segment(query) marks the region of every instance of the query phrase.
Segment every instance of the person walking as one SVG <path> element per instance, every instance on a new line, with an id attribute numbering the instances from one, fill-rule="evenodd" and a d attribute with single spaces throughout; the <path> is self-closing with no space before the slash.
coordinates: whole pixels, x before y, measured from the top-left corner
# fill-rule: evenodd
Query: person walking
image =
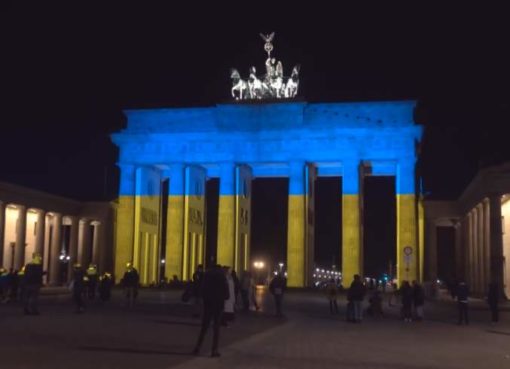
<path id="1" fill-rule="evenodd" d="M 195 356 L 199 354 L 201 347 L 211 321 L 213 322 L 213 335 L 211 357 L 220 357 L 218 349 L 221 318 L 225 302 L 229 297 L 229 288 L 225 274 L 220 265 L 215 265 L 213 268 L 205 272 L 202 285 L 203 310 L 201 328 L 195 347 L 192 352 Z"/>
<path id="2" fill-rule="evenodd" d="M 284 278 L 281 273 L 277 273 L 270 283 L 269 288 L 270 293 L 273 295 L 275 301 L 276 311 L 276 317 L 283 317 L 282 309 L 282 305 L 283 297 L 286 287 L 286 282 Z"/>
<path id="3" fill-rule="evenodd" d="M 73 267 L 73 275 L 71 283 L 72 296 L 75 306 L 75 312 L 79 314 L 83 313 L 85 310 L 85 305 L 83 299 L 84 294 L 86 286 L 85 285 L 85 273 L 80 263 L 76 263 Z"/>
<path id="4" fill-rule="evenodd" d="M 425 295 L 423 287 L 416 281 L 412 281 L 413 287 L 413 299 L 414 313 L 415 319 L 419 322 L 423 320 L 423 308 L 425 301 Z"/>
<path id="5" fill-rule="evenodd" d="M 228 326 L 228 323 L 233 321 L 235 318 L 235 306 L 236 300 L 234 279 L 232 275 L 231 268 L 226 265 L 223 269 L 225 275 L 229 292 L 229 297 L 224 302 L 224 308 L 222 318 L 222 326 Z"/>
<path id="6" fill-rule="evenodd" d="M 494 324 L 498 322 L 499 320 L 499 311 L 498 307 L 499 299 L 498 283 L 496 282 L 491 282 L 489 285 L 487 300 L 491 313 L 491 322 Z"/>
<path id="7" fill-rule="evenodd" d="M 352 308 L 352 319 L 351 321 L 356 323 L 361 323 L 363 318 L 362 303 L 365 297 L 366 289 L 364 285 L 361 280 L 360 276 L 356 274 L 352 283 L 348 291 L 348 300 L 351 304 Z"/>
<path id="8" fill-rule="evenodd" d="M 139 275 L 137 271 L 133 266 L 131 262 L 126 263 L 126 270 L 123 277 L 121 281 L 122 286 L 124 287 L 125 295 L 127 302 L 127 307 L 133 307 L 138 295 L 139 279 Z"/>
<path id="9" fill-rule="evenodd" d="M 334 278 L 330 279 L 326 287 L 326 291 L 327 297 L 329 301 L 329 305 L 330 313 L 333 314 L 338 314 L 338 306 L 337 302 L 338 288 L 336 284 Z"/>
<path id="10" fill-rule="evenodd" d="M 458 285 L 456 294 L 458 306 L 458 325 L 462 325 L 464 322 L 467 326 L 469 324 L 468 309 L 468 303 L 469 289 L 467 285 L 464 281 L 460 281 Z"/>
<path id="11" fill-rule="evenodd" d="M 43 271 L 42 266 L 42 257 L 38 254 L 34 253 L 32 261 L 25 266 L 25 268 L 22 282 L 24 290 L 24 315 L 38 315 L 40 314 L 38 306 L 40 289 L 42 286 Z"/>
<path id="12" fill-rule="evenodd" d="M 405 322 L 412 322 L 412 314 L 413 294 L 413 290 L 408 281 L 403 281 L 400 291 L 401 301 L 402 305 L 401 310 L 402 317 Z"/>

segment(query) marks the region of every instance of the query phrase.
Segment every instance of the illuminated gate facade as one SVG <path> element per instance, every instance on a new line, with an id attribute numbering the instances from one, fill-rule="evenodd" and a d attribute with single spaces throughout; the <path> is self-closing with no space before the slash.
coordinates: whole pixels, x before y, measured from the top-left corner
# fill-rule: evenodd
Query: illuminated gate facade
<path id="1" fill-rule="evenodd" d="M 422 128 L 413 123 L 414 101 L 382 102 L 310 104 L 302 102 L 262 103 L 235 103 L 203 108 L 133 110 L 124 111 L 128 120 L 126 129 L 111 136 L 120 149 L 119 166 L 121 170 L 116 229 L 115 274 L 121 277 L 126 262 L 132 261 L 141 272 L 143 284 L 155 283 L 159 277 L 161 248 L 165 248 L 165 276 L 171 278 L 174 274 L 180 279 L 188 280 L 198 264 L 205 264 L 205 183 L 208 178 L 219 178 L 217 262 L 232 267 L 239 272 L 247 268 L 250 254 L 251 184 L 253 177 L 289 177 L 287 268 L 289 286 L 300 287 L 311 284 L 313 267 L 315 180 L 321 176 L 342 176 L 342 182 L 342 252 L 343 285 L 350 285 L 354 274 L 362 274 L 363 246 L 362 188 L 364 176 L 395 176 L 396 184 L 397 234 L 397 279 L 402 280 L 421 280 L 423 252 L 420 203 L 415 194 L 416 143 L 421 139 Z M 166 214 L 162 215 L 162 182 L 169 180 Z M 162 219 L 166 219 L 166 226 L 162 227 Z M 162 239 L 163 228 L 167 232 Z"/>

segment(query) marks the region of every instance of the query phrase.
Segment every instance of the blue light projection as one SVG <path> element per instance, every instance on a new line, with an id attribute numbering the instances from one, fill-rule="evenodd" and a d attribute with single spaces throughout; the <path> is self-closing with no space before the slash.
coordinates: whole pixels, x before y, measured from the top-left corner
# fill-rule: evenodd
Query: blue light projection
<path id="1" fill-rule="evenodd" d="M 182 184 L 185 165 L 199 165 L 206 169 L 207 177 L 221 177 L 220 195 L 234 195 L 236 191 L 233 183 L 235 165 L 244 164 L 251 166 L 255 177 L 291 177 L 290 188 L 291 194 L 304 194 L 303 181 L 291 180 L 302 175 L 303 164 L 310 162 L 317 166 L 319 176 L 343 176 L 343 194 L 357 194 L 359 190 L 358 166 L 361 161 L 370 166 L 372 175 L 396 175 L 397 194 L 413 194 L 415 190 L 414 167 L 416 159 L 415 144 L 422 137 L 422 127 L 413 123 L 414 101 L 390 101 L 385 102 L 330 103 L 311 104 L 302 102 L 260 103 L 238 103 L 199 108 L 154 109 L 126 110 L 127 128 L 112 135 L 113 142 L 119 146 L 121 172 L 120 195 L 147 195 L 147 186 L 137 186 L 130 175 L 137 168 L 150 168 L 151 173 L 159 173 L 160 178 L 170 177 L 170 194 L 182 194 L 187 191 Z"/>

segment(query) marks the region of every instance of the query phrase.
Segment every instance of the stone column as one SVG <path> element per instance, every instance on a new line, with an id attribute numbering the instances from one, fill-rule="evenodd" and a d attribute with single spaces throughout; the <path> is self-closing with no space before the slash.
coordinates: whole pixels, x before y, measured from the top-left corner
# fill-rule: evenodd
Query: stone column
<path id="1" fill-rule="evenodd" d="M 132 261 L 133 254 L 135 221 L 135 187 L 136 181 L 135 179 L 136 169 L 135 165 L 119 164 L 120 172 L 119 194 L 118 205 L 116 211 L 115 236 L 115 248 L 114 277 L 117 284 L 122 277 L 125 271 L 127 262 Z"/>
<path id="2" fill-rule="evenodd" d="M 21 205 L 17 205 L 18 214 L 18 218 L 16 224 L 16 241 L 14 257 L 14 269 L 19 270 L 23 267 L 25 263 L 26 231 L 26 220 L 27 214 L 26 207 Z"/>
<path id="3" fill-rule="evenodd" d="M 360 190 L 359 160 L 352 160 L 343 162 L 342 193 L 342 284 L 344 288 L 348 288 L 352 282 L 354 274 L 361 274 L 362 270 L 362 230 L 361 226 L 362 222 Z"/>
<path id="4" fill-rule="evenodd" d="M 490 210 L 489 199 L 485 198 L 483 202 L 484 212 L 484 261 L 485 279 L 486 289 L 491 281 L 491 272 L 490 249 L 491 245 L 490 238 Z"/>
<path id="5" fill-rule="evenodd" d="M 94 222 L 93 228 L 94 226 L 94 228 L 92 244 L 92 263 L 98 266 L 99 265 L 100 257 L 100 246 L 101 248 L 100 241 L 101 237 L 100 236 L 101 228 L 101 224 L 98 222 Z"/>
<path id="6" fill-rule="evenodd" d="M 305 233 L 306 220 L 305 201 L 305 171 L 304 162 L 291 162 L 289 165 L 289 182 L 288 205 L 287 245 L 287 279 L 289 287 L 304 287 L 306 282 L 305 263 L 305 244 L 306 246 Z"/>
<path id="7" fill-rule="evenodd" d="M 107 271 L 107 248 L 108 244 L 106 232 L 106 228 L 104 224 L 100 222 L 96 225 L 95 234 L 95 239 L 97 236 L 97 241 L 95 240 L 94 251 L 93 259 L 97 266 L 99 273 L 103 273 Z M 156 252 L 158 251 L 157 244 L 155 244 Z"/>
<path id="8" fill-rule="evenodd" d="M 479 293 L 484 295 L 487 288 L 486 284 L 484 262 L 485 249 L 484 236 L 484 212 L 483 203 L 477 204 L 478 222 L 478 262 L 479 282 L 478 280 L 479 288 Z"/>
<path id="9" fill-rule="evenodd" d="M 3 265 L 3 259 L 5 243 L 4 235 L 5 227 L 5 203 L 1 201 L 0 202 L 0 265 Z"/>
<path id="10" fill-rule="evenodd" d="M 91 261 L 90 255 L 91 251 L 91 245 L 92 237 L 90 225 L 90 219 L 82 219 L 79 223 L 78 248 L 78 262 L 82 264 L 82 266 L 86 269 L 89 265 Z"/>
<path id="11" fill-rule="evenodd" d="M 463 278 L 464 262 L 464 254 L 462 250 L 463 240 L 465 229 L 465 222 L 463 221 L 457 220 L 454 225 L 455 233 L 455 278 L 458 282 Z"/>
<path id="12" fill-rule="evenodd" d="M 468 214 L 469 226 L 469 247 L 468 268 L 467 266 L 468 274 L 468 282 L 470 290 L 472 290 L 475 288 L 474 283 L 474 262 L 473 264 L 474 256 L 474 230 L 473 221 L 474 217 L 472 209 Z"/>
<path id="13" fill-rule="evenodd" d="M 480 284 L 479 261 L 479 219 L 478 208 L 475 206 L 473 209 L 473 258 L 472 263 L 473 267 L 474 277 L 472 288 L 472 291 L 479 295 L 480 291 Z"/>
<path id="14" fill-rule="evenodd" d="M 405 280 L 411 281 L 418 280 L 418 261 L 417 228 L 414 169 L 414 158 L 403 161 L 398 164 L 396 180 L 396 193 L 397 231 L 397 278 L 399 283 Z"/>
<path id="15" fill-rule="evenodd" d="M 184 237 L 184 222 L 185 218 L 184 211 L 184 166 L 180 164 L 174 165 L 168 170 L 164 172 L 164 176 L 169 177 L 169 189 L 167 211 L 167 217 L 165 255 L 165 275 L 170 281 L 175 274 L 181 280 L 183 276 L 183 259 Z"/>
<path id="16" fill-rule="evenodd" d="M 220 167 L 219 201 L 218 212 L 218 231 L 217 254 L 217 260 L 219 264 L 233 267 L 235 264 L 235 226 L 236 222 L 235 205 L 235 167 L 233 163 L 222 163 Z"/>
<path id="17" fill-rule="evenodd" d="M 59 283 L 60 261 L 59 257 L 61 253 L 62 237 L 62 215 L 56 212 L 53 217 L 52 238 L 51 238 L 49 266 L 49 284 L 54 286 Z"/>
<path id="18" fill-rule="evenodd" d="M 68 279 L 72 278 L 72 273 L 74 264 L 78 262 L 78 236 L 79 230 L 78 217 L 74 216 L 69 217 L 71 221 L 70 236 L 69 248 L 68 275 Z"/>
<path id="19" fill-rule="evenodd" d="M 490 205 L 490 258 L 491 282 L 497 282 L 499 286 L 501 297 L 505 296 L 504 289 L 504 273 L 503 269 L 504 265 L 503 242 L 502 233 L 502 224 L 501 199 L 501 195 L 492 195 L 489 197 Z"/>
<path id="20" fill-rule="evenodd" d="M 45 226 L 46 212 L 43 210 L 38 210 L 37 213 L 37 224 L 36 228 L 35 247 L 35 252 L 39 254 L 43 259 L 44 255 L 44 250 L 45 230 Z"/>

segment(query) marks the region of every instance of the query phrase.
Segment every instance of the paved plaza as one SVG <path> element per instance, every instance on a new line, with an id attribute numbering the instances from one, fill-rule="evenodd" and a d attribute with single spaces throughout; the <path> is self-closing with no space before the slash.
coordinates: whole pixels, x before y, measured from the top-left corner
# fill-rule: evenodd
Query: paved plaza
<path id="1" fill-rule="evenodd" d="M 123 307 L 119 292 L 115 294 L 113 301 L 103 306 L 99 303 L 89 304 L 86 314 L 75 315 L 68 296 L 61 294 L 46 296 L 42 299 L 41 316 L 23 316 L 18 305 L 0 305 L 0 368 L 48 368 L 145 368 L 149 369 L 178 368 L 341 368 L 476 368 L 493 369 L 510 367 L 510 309 L 506 305 L 501 315 L 503 322 L 495 326 L 488 323 L 489 313 L 482 301 L 473 301 L 470 326 L 456 326 L 455 304 L 447 299 L 426 303 L 426 321 L 419 323 L 404 323 L 398 319 L 398 308 L 385 306 L 385 316 L 378 319 L 367 317 L 362 324 L 347 323 L 344 319 L 345 300 L 341 299 L 340 316 L 330 316 L 325 295 L 318 292 L 289 292 L 285 299 L 286 318 L 280 319 L 273 316 L 272 302 L 263 290 L 257 295 L 263 302 L 262 311 L 239 315 L 235 323 L 221 331 L 220 350 L 223 357 L 212 359 L 208 357 L 210 341 L 206 341 L 200 358 L 189 355 L 198 333 L 199 321 L 193 318 L 191 306 L 180 302 L 178 291 L 143 290 L 138 306 L 130 310 Z"/>

